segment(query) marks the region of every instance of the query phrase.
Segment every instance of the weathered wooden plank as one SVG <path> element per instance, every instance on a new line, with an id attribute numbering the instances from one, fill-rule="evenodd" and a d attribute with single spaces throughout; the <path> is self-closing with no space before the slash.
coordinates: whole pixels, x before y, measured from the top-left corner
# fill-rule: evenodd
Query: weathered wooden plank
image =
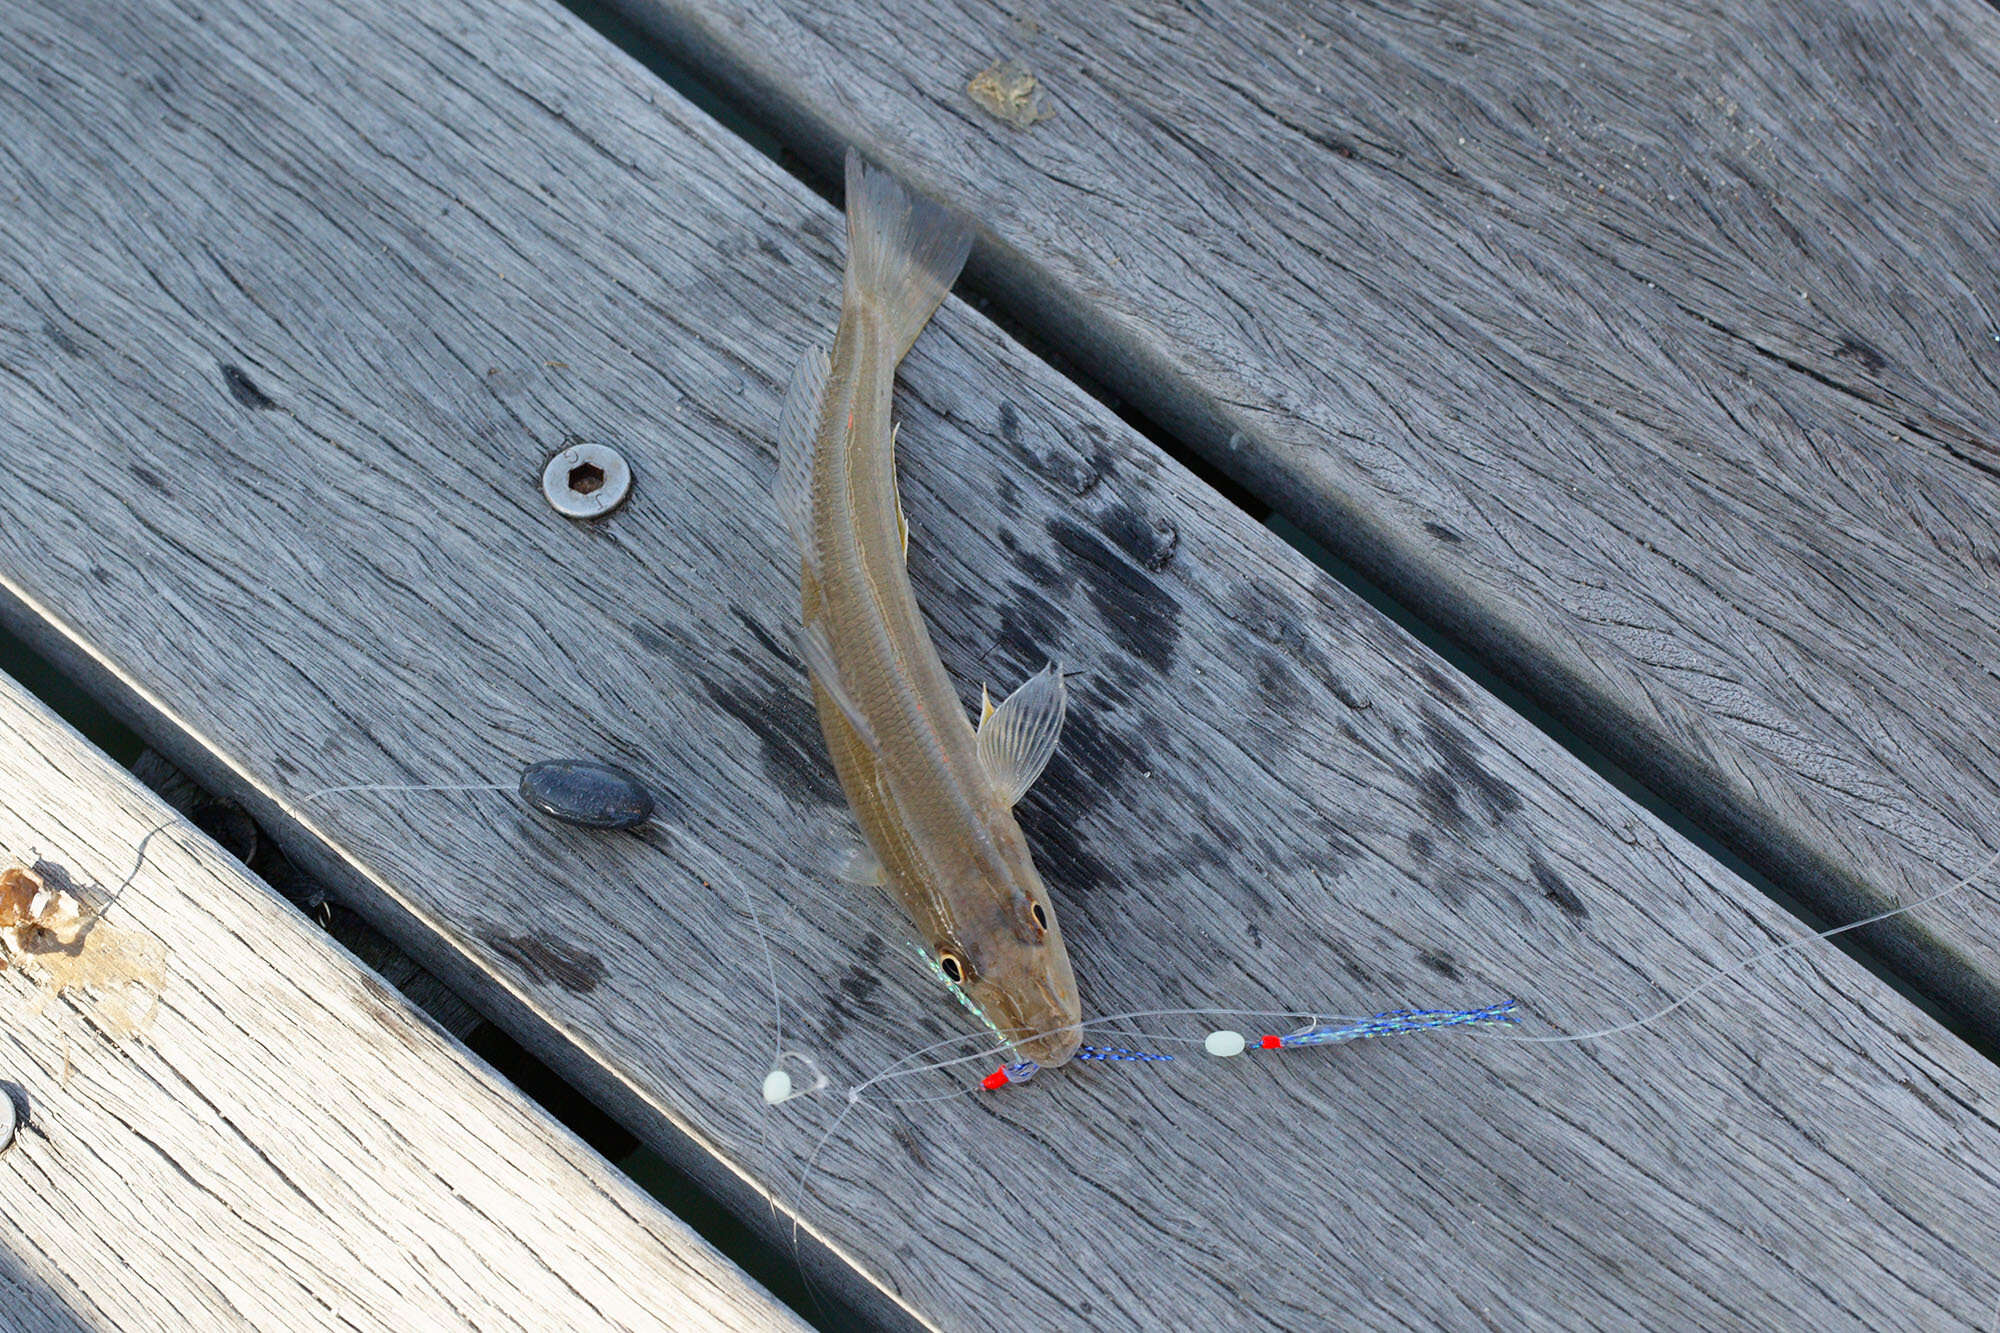
<path id="1" fill-rule="evenodd" d="M 1996 1072 L 1830 949 L 1704 998 L 1653 1034 L 1582 1049 L 1435 1037 L 1286 1061 L 1067 1070 L 1005 1096 L 854 1113 L 820 1146 L 844 1087 L 960 1020 L 901 947 L 895 909 L 830 882 L 826 844 L 845 824 L 786 637 L 796 578 L 764 500 L 779 384 L 798 351 L 832 327 L 839 219 L 568 17 L 529 1 L 357 0 L 347 5 L 28 4 L 8 14 L 0 94 L 20 111 L 0 146 L 0 426 L 34 540 L 0 544 L 10 619 L 122 696 L 153 734 L 513 1031 L 784 1242 L 804 1166 L 803 1262 L 879 1314 L 947 1325 L 1506 1327 L 1983 1327 L 1997 1298 Z M 1067 743 L 1025 808 L 1093 1012 L 1194 1004 L 1476 1002 L 1518 993 L 1536 1017 L 1575 1029 L 1652 1003 L 1796 926 L 1235 511 L 964 307 L 949 305 L 908 366 L 900 401 L 915 580 L 956 678 L 1008 685 L 1051 654 L 1081 670 Z M 525 759 L 594 753 L 648 773 L 669 796 L 670 837 L 606 837 L 548 826 L 495 792 L 305 798 L 334 783 L 506 781 Z M 572 434 L 624 448 L 639 478 L 624 508 L 589 528 L 553 516 L 535 485 L 544 459 Z M 791 1045 L 835 1075 L 833 1096 L 768 1113 L 755 1096 L 773 1047 L 749 889 L 770 930 Z"/>
<path id="2" fill-rule="evenodd" d="M 462 1041 L 469 1040 L 481 1021 L 476 1012 L 446 986 L 352 912 L 341 911 L 336 917 L 330 891 L 294 867 L 234 802 L 215 801 L 157 750 L 145 749 L 131 766 L 134 777 L 249 867 L 256 876 L 325 927 L 350 954 L 391 985 L 441 1027 Z"/>
<path id="3" fill-rule="evenodd" d="M 1991 595 L 2000 498 L 2000 317 L 1995 314 L 2000 16 L 1977 0 L 1775 0 L 1699 5 L 1632 0 L 1543 7 L 1479 0 L 1385 6 L 942 3 L 913 10 L 804 0 L 610 0 L 739 97 L 820 170 L 851 140 L 980 214 L 991 234 L 981 286 L 1107 383 L 1453 634 L 1832 920 L 1852 920 L 1915 895 L 2000 838 L 2000 737 L 1965 722 L 2000 710 L 2000 606 Z M 2000 911 L 1989 894 L 1947 902 L 1868 936 L 1904 973 L 2000 1041 Z M 975 105 L 966 81 L 1000 55 L 1034 70 L 1049 118 L 1020 130 Z"/>
<path id="4" fill-rule="evenodd" d="M 102 926 L 163 952 L 162 984 L 130 1006 L 116 983 L 51 998 L 19 957 L 0 976 L 0 1002 L 10 1015 L 0 1038 L 0 1079 L 30 1117 L 0 1163 L 0 1324 L 12 1328 L 671 1329 L 800 1328 L 788 1310 L 339 950 L 219 848 L 6 677 L 0 676 L 0 861 L 43 861 L 52 885 L 65 875 L 106 910 Z M 153 1015 L 136 1033 L 118 1023 L 122 1012 Z"/>

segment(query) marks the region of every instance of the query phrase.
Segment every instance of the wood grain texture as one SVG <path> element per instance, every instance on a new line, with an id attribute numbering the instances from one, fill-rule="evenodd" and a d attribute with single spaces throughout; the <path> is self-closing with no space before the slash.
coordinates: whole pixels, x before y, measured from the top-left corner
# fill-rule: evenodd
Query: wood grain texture
<path id="1" fill-rule="evenodd" d="M 110 906 L 104 925 L 159 941 L 168 956 L 157 1016 L 140 1036 L 121 1036 L 101 1018 L 99 994 L 67 992 L 51 1002 L 19 966 L 0 973 L 0 1078 L 30 1119 L 0 1160 L 0 1315 L 5 1328 L 188 1329 L 790 1329 L 799 1321 L 700 1238 L 336 948 L 224 852 L 7 678 L 0 677 L 0 860 L 48 863 Z"/>
<path id="2" fill-rule="evenodd" d="M 354 913 L 337 907 L 330 889 L 295 868 L 237 804 L 212 798 L 160 753 L 148 747 L 130 767 L 136 779 L 246 865 L 255 876 L 332 935 L 342 947 L 453 1036 L 466 1042 L 483 1021 L 462 999 Z"/>
<path id="3" fill-rule="evenodd" d="M 913 10 L 811 0 L 614 0 L 828 173 L 849 140 L 980 215 L 990 232 L 979 285 L 1111 386 L 1448 631 L 1835 922 L 1914 899 L 2000 840 L 2000 611 L 2000 316 L 1995 315 L 2000 15 L 1978 0 L 1526 5 L 1490 0 L 1387 5 L 938 3 Z M 1904 973 L 2000 1042 L 2000 909 L 1988 893 L 1941 904 L 1868 936 Z M 1050 116 L 1023 132 L 974 105 L 965 82 L 999 55 L 1033 69 Z"/>
<path id="4" fill-rule="evenodd" d="M 566 16 L 532 0 L 89 6 L 41 0 L 9 11 L 0 97 L 19 110 L 0 150 L 0 427 L 33 540 L 0 543 L 9 619 L 120 695 L 175 758 L 231 795 L 422 959 L 789 1247 L 796 1215 L 804 1263 L 879 1316 L 942 1326 L 1513 1328 L 1984 1328 L 2000 1295 L 1997 1072 L 1831 949 L 1707 995 L 1654 1033 L 1591 1046 L 1528 1047 L 1459 1033 L 1283 1059 L 1061 1070 L 1009 1095 L 860 1109 L 827 1133 L 847 1087 L 914 1046 L 967 1029 L 906 949 L 896 909 L 828 874 L 846 825 L 788 638 L 797 573 L 766 500 L 779 389 L 799 351 L 834 327 L 839 217 Z M 1073 948 L 1087 1010 L 1303 1003 L 1350 1009 L 1524 998 L 1536 1031 L 1575 1030 L 1646 1008 L 1797 927 L 955 302 L 908 362 L 899 396 L 913 579 L 955 680 L 1006 689 L 1052 654 L 1075 670 L 1069 732 L 1023 815 Z M 496 792 L 306 798 L 334 783 L 508 781 L 525 760 L 575 753 L 623 762 L 659 785 L 672 832 L 638 839 L 550 827 Z M 638 477 L 624 508 L 589 527 L 556 518 L 536 487 L 543 460 L 572 435 L 624 449 Z M 836 1079 L 831 1095 L 768 1112 L 756 1095 L 774 1044 L 750 893 L 769 929 L 790 1047 L 812 1053 Z M 908 1085 L 912 1096 L 961 1090 L 983 1068 Z"/>

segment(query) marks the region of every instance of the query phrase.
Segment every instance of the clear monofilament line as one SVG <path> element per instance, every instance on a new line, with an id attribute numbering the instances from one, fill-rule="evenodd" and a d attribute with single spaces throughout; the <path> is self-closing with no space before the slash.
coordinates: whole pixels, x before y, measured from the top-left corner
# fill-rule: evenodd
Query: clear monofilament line
<path id="1" fill-rule="evenodd" d="M 498 791 L 511 792 L 514 788 L 505 784 L 481 783 L 459 784 L 351 784 L 328 787 L 308 793 L 297 799 L 303 804 L 334 795 L 367 792 L 408 793 L 427 792 Z"/>
<path id="2" fill-rule="evenodd" d="M 1765 961 L 1847 932 L 1863 928 L 1920 909 L 1968 888 L 2000 863 L 2000 851 L 1996 851 L 1975 869 L 1950 885 L 1915 902 L 1880 912 L 1865 918 L 1768 948 L 1721 969 L 1657 1012 L 1616 1025 L 1580 1034 L 1538 1036 L 1509 1033 L 1495 1038 L 1539 1044 L 1559 1044 L 1598 1039 L 1649 1026 L 1673 1014 L 1707 991 Z"/>

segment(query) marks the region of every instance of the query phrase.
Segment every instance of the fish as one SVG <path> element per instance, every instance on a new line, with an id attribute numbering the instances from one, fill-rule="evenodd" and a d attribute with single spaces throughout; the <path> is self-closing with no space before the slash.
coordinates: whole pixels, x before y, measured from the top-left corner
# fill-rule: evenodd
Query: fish
<path id="1" fill-rule="evenodd" d="M 906 571 L 908 532 L 897 489 L 892 394 L 896 370 L 956 281 L 974 234 L 966 217 L 905 187 L 851 150 L 845 160 L 848 248 L 838 325 L 830 345 L 808 349 L 794 372 L 780 412 L 776 501 L 800 555 L 801 612 L 798 642 L 832 764 L 863 837 L 842 878 L 884 886 L 906 911 L 931 966 L 956 997 L 1023 1058 L 1047 1069 L 1067 1062 L 1081 1043 L 1080 1001 L 1056 913 L 1013 810 L 1054 753 L 1067 705 L 1063 674 L 1053 661 L 995 707 L 984 691 L 976 724 L 963 707 L 934 646 Z"/>

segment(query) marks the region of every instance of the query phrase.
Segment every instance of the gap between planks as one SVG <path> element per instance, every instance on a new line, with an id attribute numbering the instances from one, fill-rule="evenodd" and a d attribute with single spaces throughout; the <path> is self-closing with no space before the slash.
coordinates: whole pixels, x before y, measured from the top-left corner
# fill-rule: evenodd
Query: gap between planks
<path id="1" fill-rule="evenodd" d="M 10 1328 L 158 1327 L 583 1329 L 802 1328 L 796 1317 L 415 1011 L 387 984 L 331 944 L 204 836 L 7 678 L 0 675 L 0 854 L 68 877 L 105 911 L 102 929 L 153 942 L 165 958 L 152 1019 L 127 1036 L 113 1019 L 122 988 L 108 984 L 50 999 L 18 963 L 0 976 L 9 1011 L 0 1076 L 29 1118 L 0 1161 L 0 1263 L 11 1286 L 3 1318 Z"/>

